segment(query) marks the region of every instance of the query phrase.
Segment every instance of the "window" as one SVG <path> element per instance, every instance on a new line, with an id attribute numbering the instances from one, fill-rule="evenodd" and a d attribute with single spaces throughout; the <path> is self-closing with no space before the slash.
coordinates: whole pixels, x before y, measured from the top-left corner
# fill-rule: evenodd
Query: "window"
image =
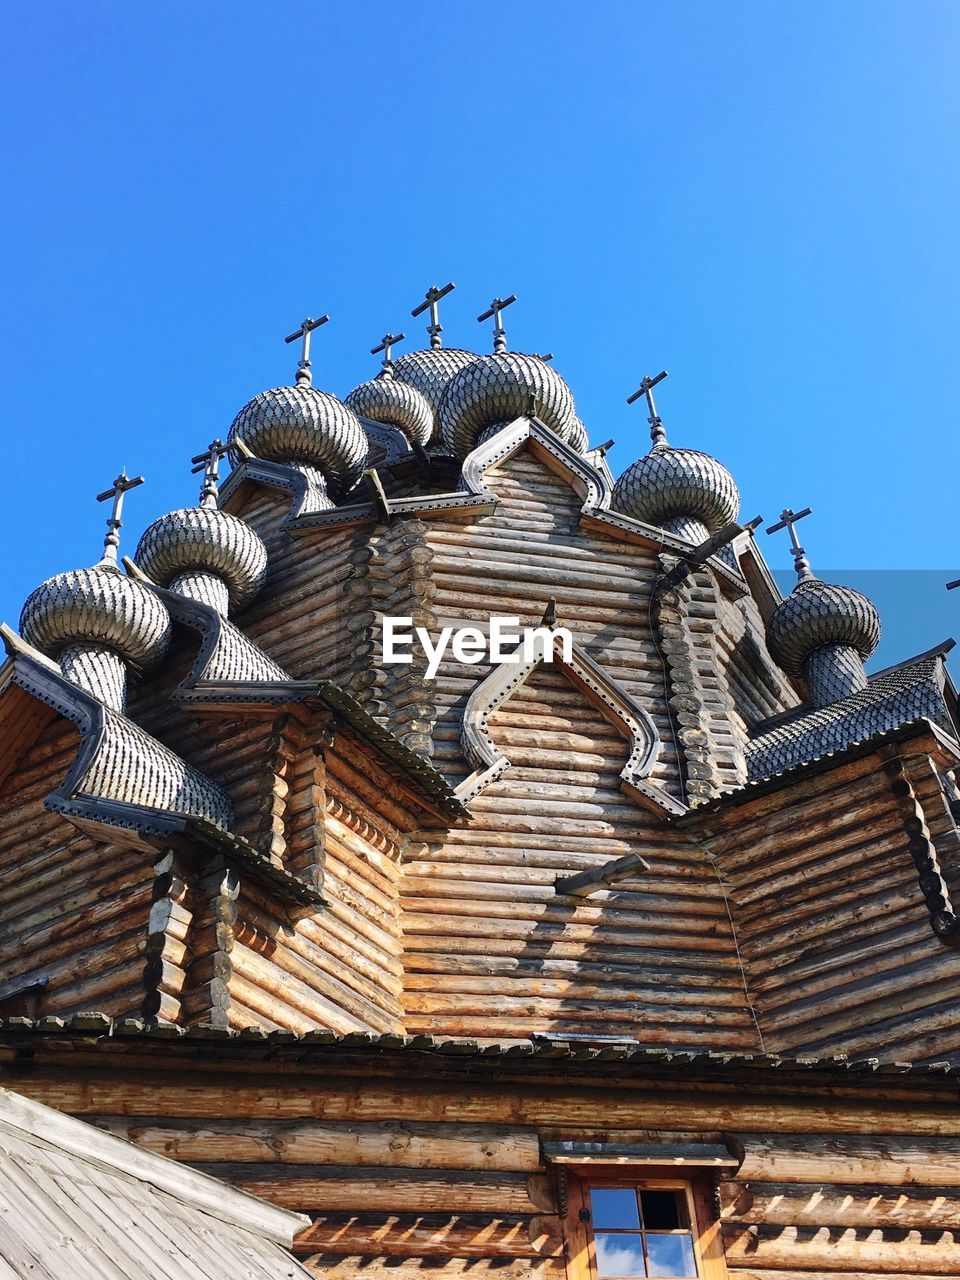
<path id="1" fill-rule="evenodd" d="M 718 1229 L 709 1206 L 708 1182 L 685 1182 L 673 1177 L 628 1177 L 623 1168 L 570 1168 L 567 1189 L 568 1212 L 567 1220 L 569 1280 L 644 1280 L 648 1277 L 670 1277 L 685 1280 L 712 1280 L 726 1275 Z"/>
<path id="2" fill-rule="evenodd" d="M 588 1192 L 598 1280 L 630 1280 L 635 1277 L 697 1277 L 698 1273 L 685 1194 L 679 1189 L 604 1186 L 588 1184 Z"/>

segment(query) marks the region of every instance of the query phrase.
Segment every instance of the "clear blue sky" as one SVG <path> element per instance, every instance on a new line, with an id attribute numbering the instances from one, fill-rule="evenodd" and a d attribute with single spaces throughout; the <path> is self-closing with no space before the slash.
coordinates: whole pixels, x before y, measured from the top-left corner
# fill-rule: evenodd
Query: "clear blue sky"
<path id="1" fill-rule="evenodd" d="M 149 479 L 128 501 L 125 551 L 155 514 L 196 497 L 188 462 L 256 391 L 290 379 L 295 364 L 282 339 L 307 312 L 333 315 L 314 345 L 316 383 L 343 395 L 376 367 L 367 351 L 388 327 L 417 331 L 407 312 L 430 282 L 458 282 L 443 316 L 447 341 L 487 349 L 489 335 L 472 320 L 495 293 L 520 295 L 507 317 L 512 346 L 554 352 L 594 441 L 616 437 L 615 471 L 648 447 L 643 412 L 623 402 L 643 373 L 670 369 L 659 403 L 673 441 L 715 452 L 738 477 L 746 514 L 773 518 L 785 503 L 815 507 L 802 532 L 815 567 L 960 570 L 956 521 L 960 165 L 959 5 L 943 0 L 684 3 L 361 4 L 64 2 L 2 3 L 0 240 L 6 258 L 2 299 L 5 570 L 0 581 L 0 616 L 15 623 L 23 596 L 47 574 L 97 558 L 104 512 L 92 500 L 123 464 Z M 960 628 L 960 593 L 947 597 L 930 576 L 929 608 L 912 604 L 905 643 L 917 650 Z M 773 564 L 787 564 L 784 536 L 763 541 Z"/>

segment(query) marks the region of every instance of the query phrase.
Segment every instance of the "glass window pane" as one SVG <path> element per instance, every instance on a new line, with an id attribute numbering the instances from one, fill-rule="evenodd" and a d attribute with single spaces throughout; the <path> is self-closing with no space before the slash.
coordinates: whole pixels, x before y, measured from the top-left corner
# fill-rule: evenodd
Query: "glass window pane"
<path id="1" fill-rule="evenodd" d="M 630 1280 L 637 1277 L 645 1277 L 647 1273 L 644 1260 L 642 1240 L 640 1235 L 597 1233 L 595 1239 L 598 1275 L 605 1280 Z M 659 1272 L 668 1275 L 685 1273 Z"/>
<path id="2" fill-rule="evenodd" d="M 687 1226 L 685 1218 L 681 1217 L 680 1196 L 675 1190 L 648 1190 L 641 1190 L 641 1199 L 644 1225 L 647 1230 L 672 1230 Z"/>
<path id="3" fill-rule="evenodd" d="M 646 1239 L 650 1270 L 648 1274 L 652 1277 L 696 1277 L 697 1273 L 692 1240 L 688 1234 L 668 1235 L 647 1234 Z"/>
<path id="4" fill-rule="evenodd" d="M 615 1229 L 638 1230 L 640 1225 L 636 1190 L 632 1188 L 607 1188 L 591 1187 L 589 1192 L 593 1226 L 596 1230 L 607 1229 Z"/>

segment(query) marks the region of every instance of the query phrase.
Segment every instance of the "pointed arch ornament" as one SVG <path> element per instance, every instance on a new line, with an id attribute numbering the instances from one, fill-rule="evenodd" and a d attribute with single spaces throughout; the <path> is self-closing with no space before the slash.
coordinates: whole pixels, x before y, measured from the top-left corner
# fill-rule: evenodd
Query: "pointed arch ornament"
<path id="1" fill-rule="evenodd" d="M 660 753 L 660 735 L 651 717 L 585 650 L 575 643 L 571 646 L 569 661 L 563 658 L 559 639 L 555 639 L 551 661 L 604 717 L 620 730 L 629 743 L 629 753 L 620 773 L 621 791 L 663 819 L 686 813 L 686 807 L 648 777 Z M 543 655 L 529 662 L 506 662 L 496 667 L 475 686 L 466 703 L 460 734 L 461 746 L 474 771 L 454 789 L 458 797 L 466 805 L 510 769 L 510 760 L 494 741 L 490 728 L 490 718 L 530 677 L 545 660 Z"/>

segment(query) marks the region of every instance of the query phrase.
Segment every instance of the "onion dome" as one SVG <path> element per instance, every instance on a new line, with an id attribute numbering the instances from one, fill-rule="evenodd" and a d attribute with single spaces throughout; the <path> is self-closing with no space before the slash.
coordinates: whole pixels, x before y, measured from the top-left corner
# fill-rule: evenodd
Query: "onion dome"
<path id="1" fill-rule="evenodd" d="M 135 559 L 144 572 L 161 585 L 187 597 L 209 605 L 225 616 L 230 606 L 240 607 L 254 597 L 262 587 L 267 567 L 267 550 L 257 533 L 243 521 L 218 509 L 218 461 L 227 450 L 221 441 L 215 439 L 206 453 L 193 458 L 195 471 L 203 469 L 204 475 L 199 506 L 175 510 L 154 521 L 144 533 L 137 548 Z"/>
<path id="2" fill-rule="evenodd" d="M 612 507 L 632 518 L 664 529 L 698 544 L 736 518 L 739 511 L 739 494 L 733 478 L 724 466 L 711 456 L 698 451 L 669 445 L 664 428 L 653 401 L 652 387 L 667 375 L 663 373 L 654 379 L 645 378 L 639 391 L 628 399 L 628 404 L 645 394 L 649 403 L 652 446 L 650 452 L 630 465 L 617 480 L 612 495 Z"/>
<path id="3" fill-rule="evenodd" d="M 581 454 L 586 453 L 589 449 L 589 438 L 584 424 L 579 417 L 575 417 L 571 429 L 568 442 L 575 451 Z"/>
<path id="4" fill-rule="evenodd" d="M 570 439 L 576 417 L 572 393 L 566 383 L 546 361 L 540 357 L 508 351 L 500 312 L 517 299 L 512 295 L 507 300 L 495 299 L 488 310 L 477 319 L 481 322 L 491 317 L 495 320 L 493 354 L 476 358 L 460 370 L 448 383 L 440 407 L 440 425 L 444 443 L 460 458 L 472 452 L 485 429 L 532 413 L 564 440 Z"/>
<path id="5" fill-rule="evenodd" d="M 240 410 L 229 429 L 228 444 L 242 443 L 254 455 L 267 460 L 293 465 L 304 464 L 321 472 L 335 499 L 341 497 L 355 485 L 361 475 L 367 451 L 367 441 L 357 416 L 334 396 L 313 388 L 309 354 L 309 334 L 329 317 L 323 317 L 320 321 L 305 320 L 300 330 L 285 340 L 303 339 L 303 352 L 296 375 L 296 385 L 274 388 L 258 394 Z"/>
<path id="6" fill-rule="evenodd" d="M 395 380 L 391 348 L 406 336 L 402 333 L 398 335 L 386 334 L 378 346 L 371 350 L 371 355 L 384 351 L 382 371 L 378 377 L 361 384 L 346 397 L 345 405 L 357 415 L 398 428 L 413 445 L 425 446 L 430 441 L 434 427 L 434 415 L 432 407 L 423 394 L 411 385 Z"/>
<path id="7" fill-rule="evenodd" d="M 873 603 L 862 593 L 852 588 L 823 582 L 814 575 L 794 531 L 794 523 L 808 513 L 809 509 L 797 515 L 788 509 L 782 513 L 781 521 L 767 532 L 789 527 L 798 581 L 791 594 L 775 608 L 767 623 L 767 644 L 772 656 L 789 675 L 805 677 L 814 706 L 825 706 L 865 686 L 867 682 L 863 664 L 875 651 L 881 635 L 880 617 Z"/>
<path id="8" fill-rule="evenodd" d="M 437 419 L 446 387 L 455 374 L 478 358 L 476 353 L 461 349 L 436 347 L 409 353 L 401 357 L 395 362 L 393 371 L 395 382 L 408 385 L 424 397 Z"/>
<path id="9" fill-rule="evenodd" d="M 142 669 L 154 665 L 168 649 L 172 625 L 167 610 L 152 591 L 120 572 L 117 563 L 123 493 L 143 481 L 138 477 L 130 481 L 123 473 L 99 499 L 115 498 L 102 558 L 94 567 L 58 573 L 43 583 L 28 597 L 21 614 L 20 631 L 27 642 L 58 661 L 65 676 L 110 707 L 122 711 L 125 706 L 126 662 Z"/>
<path id="10" fill-rule="evenodd" d="M 432 415 L 432 430 L 430 443 L 434 445 L 442 444 L 439 426 L 439 408 L 448 382 L 461 369 L 476 359 L 476 354 L 460 349 L 443 347 L 438 307 L 439 301 L 456 288 L 452 281 L 442 287 L 432 286 L 427 290 L 424 300 L 410 312 L 412 317 L 418 317 L 429 309 L 430 323 L 427 330 L 430 340 L 430 348 L 405 354 L 393 364 L 393 381 L 410 387 L 426 400 Z"/>

